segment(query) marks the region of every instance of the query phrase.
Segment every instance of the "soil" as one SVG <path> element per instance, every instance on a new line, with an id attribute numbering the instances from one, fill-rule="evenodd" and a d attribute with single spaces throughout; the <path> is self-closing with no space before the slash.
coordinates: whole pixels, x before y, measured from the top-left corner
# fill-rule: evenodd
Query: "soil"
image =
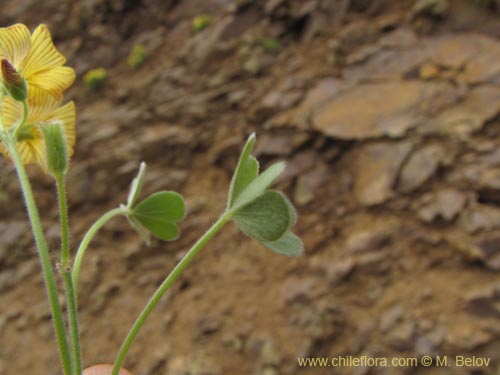
<path id="1" fill-rule="evenodd" d="M 122 217 L 107 224 L 89 248 L 82 270 L 79 303 L 84 364 L 111 363 L 121 342 L 144 303 L 190 245 L 210 226 L 224 208 L 229 179 L 247 135 L 257 132 L 257 156 L 264 167 L 277 160 L 287 160 L 288 168 L 277 186 L 288 194 L 298 208 L 299 218 L 295 230 L 304 240 L 305 252 L 295 260 L 273 254 L 229 224 L 196 258 L 151 316 L 133 345 L 125 366 L 136 375 L 475 374 L 500 374 L 500 29 L 498 1 L 285 0 L 91 0 L 3 0 L 0 25 L 22 22 L 31 28 L 46 22 L 57 44 L 79 76 L 66 98 L 76 102 L 78 114 L 76 149 L 68 179 L 73 249 L 96 218 L 126 200 L 128 188 L 141 160 L 148 162 L 144 195 L 160 190 L 175 190 L 185 195 L 188 211 L 179 241 L 145 246 Z M 0 375 L 62 374 L 38 262 L 12 166 L 4 158 L 0 162 Z M 297 357 L 326 357 L 421 358 L 425 355 L 447 357 L 451 367 L 339 367 L 299 367 Z M 35 167 L 29 169 L 56 264 L 59 236 L 53 182 Z M 90 68 L 105 67 L 109 77 L 101 88 L 91 91 L 81 78 Z M 148 53 L 146 61 L 135 69 L 127 65 L 127 57 L 135 44 L 142 44 Z M 457 366 L 456 356 L 491 358 L 489 365 Z M 213 23 L 197 33 L 193 28 L 193 18 L 208 13 Z"/>

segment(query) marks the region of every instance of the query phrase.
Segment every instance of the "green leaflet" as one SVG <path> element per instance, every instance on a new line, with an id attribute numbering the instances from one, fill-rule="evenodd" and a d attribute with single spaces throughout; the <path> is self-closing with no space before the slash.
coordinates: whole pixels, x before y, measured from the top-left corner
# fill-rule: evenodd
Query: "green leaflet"
<path id="1" fill-rule="evenodd" d="M 184 218 L 185 212 L 185 208 L 183 199 L 181 195 L 175 192 L 169 191 L 161 191 L 153 194 L 145 199 L 132 209 L 131 214 L 132 220 L 140 224 L 147 229 L 154 235 L 159 238 L 166 241 L 175 240 L 179 235 L 180 231 L 176 223 Z"/>
<path id="2" fill-rule="evenodd" d="M 279 162 L 274 164 L 267 169 L 262 173 L 255 178 L 253 180 L 241 193 L 233 204 L 232 208 L 238 209 L 248 204 L 265 192 L 266 190 L 284 170 L 285 166 L 285 162 Z"/>
<path id="3" fill-rule="evenodd" d="M 260 242 L 274 252 L 282 255 L 291 256 L 298 256 L 302 253 L 303 249 L 303 244 L 300 238 L 290 231 L 287 231 L 281 238 L 276 241 L 269 242 L 267 241 Z"/>
<path id="4" fill-rule="evenodd" d="M 249 204 L 238 210 L 234 217 L 234 221 L 244 233 L 259 241 L 275 241 L 282 237 L 292 224 L 294 219 L 291 213 L 289 203 L 282 193 L 275 191 L 267 191 Z"/>
<path id="5" fill-rule="evenodd" d="M 239 161 L 232 178 L 230 185 L 228 197 L 228 208 L 230 208 L 241 193 L 258 175 L 259 168 L 259 164 L 255 158 L 251 154 L 255 141 L 255 135 L 253 132 L 249 137 L 240 156 Z"/>
<path id="6" fill-rule="evenodd" d="M 127 201 L 127 207 L 130 208 L 134 205 L 141 191 L 143 183 L 144 176 L 145 174 L 146 164 L 145 162 L 141 162 L 137 176 L 134 178 L 131 184 L 130 190 Z"/>

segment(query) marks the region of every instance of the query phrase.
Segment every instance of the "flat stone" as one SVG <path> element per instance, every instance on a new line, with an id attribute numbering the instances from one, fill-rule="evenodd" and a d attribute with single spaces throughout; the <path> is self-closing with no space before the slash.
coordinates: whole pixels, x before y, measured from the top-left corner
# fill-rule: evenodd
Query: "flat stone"
<path id="1" fill-rule="evenodd" d="M 471 83 L 485 82 L 500 74 L 500 44 L 492 38 L 479 34 L 454 34 L 430 39 L 426 42 L 426 49 L 432 61 L 440 66 L 457 70 L 463 70 L 463 77 L 466 82 Z"/>
<path id="2" fill-rule="evenodd" d="M 434 175 L 437 169 L 446 156 L 446 152 L 442 146 L 430 144 L 414 152 L 407 161 L 402 169 L 398 185 L 398 190 L 405 192 L 413 191 L 422 185 Z"/>
<path id="3" fill-rule="evenodd" d="M 475 204 L 462 214 L 458 220 L 458 224 L 467 232 L 472 234 L 483 230 L 490 230 L 500 228 L 500 210 L 496 207 L 490 205 L 480 204 Z"/>
<path id="4" fill-rule="evenodd" d="M 382 332 L 387 332 L 391 330 L 397 323 L 401 321 L 404 315 L 404 310 L 401 305 L 397 305 L 382 313 L 380 320 L 379 327 Z"/>
<path id="5" fill-rule="evenodd" d="M 342 75 L 344 79 L 360 81 L 367 80 L 394 79 L 399 79 L 407 74 L 407 73 L 416 69 L 429 58 L 422 49 L 414 48 L 415 49 L 401 50 L 394 49 L 383 50 L 378 53 L 365 56 L 366 60 L 355 65 L 349 66 L 344 70 Z M 350 59 L 356 61 L 355 57 L 359 60 L 363 53 L 373 52 L 373 46 L 369 45 L 359 52 L 354 55 L 350 55 Z"/>
<path id="6" fill-rule="evenodd" d="M 418 0 L 413 7 L 411 11 L 411 15 L 413 18 L 419 16 L 424 15 L 428 15 L 436 17 L 440 17 L 442 18 L 447 16 L 450 10 L 450 0 Z"/>
<path id="7" fill-rule="evenodd" d="M 448 35 L 431 39 L 425 44 L 432 61 L 441 66 L 448 68 L 459 69 L 464 67 L 468 61 L 481 51 L 481 45 L 477 42 L 485 39 L 469 34 L 464 34 L 462 35 Z"/>
<path id="8" fill-rule="evenodd" d="M 471 313 L 478 316 L 483 317 L 500 317 L 500 283 L 496 283 L 498 284 L 481 288 L 481 289 L 473 292 L 466 296 L 467 310 Z"/>
<path id="9" fill-rule="evenodd" d="M 470 136 L 473 132 L 480 130 L 487 121 L 497 116 L 500 112 L 500 87 L 491 85 L 489 86 L 480 86 L 472 89 L 462 102 L 455 106 L 443 111 L 419 127 L 419 132 L 426 134 L 432 133 L 452 135 L 465 139 Z"/>
<path id="10" fill-rule="evenodd" d="M 487 267 L 496 271 L 500 270 L 500 235 L 490 235 L 477 239 L 473 246 L 473 250 L 478 253 L 481 260 Z"/>
<path id="11" fill-rule="evenodd" d="M 396 142 L 380 142 L 366 145 L 361 147 L 353 157 L 356 161 L 357 167 L 357 171 L 354 182 L 354 193 L 358 201 L 364 205 L 371 205 L 383 203 L 393 195 L 393 187 L 402 164 L 409 154 L 412 148 L 412 144 L 408 141 Z"/>
<path id="12" fill-rule="evenodd" d="M 390 233 L 393 226 L 389 223 L 377 224 L 375 226 L 368 228 L 356 231 L 348 236 L 345 242 L 344 247 L 345 251 L 351 254 L 366 252 L 372 250 L 377 250 L 386 244 L 390 237 Z"/>
<path id="13" fill-rule="evenodd" d="M 324 105 L 341 92 L 352 86 L 354 84 L 335 78 L 327 78 L 320 81 L 312 88 L 308 91 L 305 97 L 299 105 L 287 111 L 278 114 L 270 119 L 266 125 L 269 127 L 280 127 L 286 125 L 292 125 L 301 128 L 307 129 L 310 117 L 311 117 L 313 112 Z"/>
<path id="14" fill-rule="evenodd" d="M 500 172 L 497 167 L 492 167 L 481 171 L 479 177 L 475 182 L 476 187 L 479 198 L 480 201 L 484 203 L 496 204 L 500 204 Z"/>
<path id="15" fill-rule="evenodd" d="M 313 118 L 313 125 L 315 129 L 329 136 L 336 138 L 351 140 L 359 140 L 386 136 L 393 137 L 401 137 L 410 129 L 418 124 L 418 114 L 422 108 L 426 107 L 425 103 L 433 100 L 434 96 L 440 92 L 443 87 L 438 84 L 407 81 L 401 82 L 372 83 L 358 86 L 337 96 L 316 112 Z"/>
<path id="16" fill-rule="evenodd" d="M 425 202 L 418 211 L 418 215 L 421 220 L 428 223 L 441 219 L 446 222 L 454 220 L 465 206 L 468 197 L 463 193 L 459 191 L 451 189 L 445 189 L 424 197 L 421 199 Z"/>

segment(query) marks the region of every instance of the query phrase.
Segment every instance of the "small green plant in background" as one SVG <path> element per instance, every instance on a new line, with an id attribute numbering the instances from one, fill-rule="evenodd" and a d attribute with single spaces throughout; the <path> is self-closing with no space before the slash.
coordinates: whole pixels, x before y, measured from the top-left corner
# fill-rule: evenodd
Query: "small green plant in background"
<path id="1" fill-rule="evenodd" d="M 141 44 L 135 44 L 132 48 L 128 56 L 127 60 L 127 64 L 132 68 L 137 68 L 141 66 L 147 59 L 148 58 L 148 54 L 146 48 Z"/>
<path id="2" fill-rule="evenodd" d="M 198 16 L 194 18 L 192 24 L 194 31 L 199 32 L 203 31 L 204 30 L 209 26 L 212 24 L 213 20 L 211 16 L 209 15 L 204 14 Z"/>
<path id="3" fill-rule="evenodd" d="M 83 79 L 85 84 L 88 88 L 89 90 L 94 91 L 102 87 L 108 77 L 108 73 L 106 69 L 101 67 L 99 68 L 91 69 L 84 75 Z"/>
<path id="4" fill-rule="evenodd" d="M 279 50 L 280 46 L 279 41 L 276 39 L 271 37 L 267 37 L 262 39 L 261 44 L 265 51 L 268 52 L 273 53 Z"/>

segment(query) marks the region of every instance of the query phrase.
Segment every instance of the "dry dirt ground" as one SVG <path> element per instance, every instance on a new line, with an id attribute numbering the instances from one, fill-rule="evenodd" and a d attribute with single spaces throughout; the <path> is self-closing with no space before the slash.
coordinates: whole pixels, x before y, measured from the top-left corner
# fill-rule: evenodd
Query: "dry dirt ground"
<path id="1" fill-rule="evenodd" d="M 229 178 L 247 134 L 257 132 L 257 155 L 265 165 L 279 159 L 288 161 L 288 171 L 278 184 L 296 203 L 300 215 L 296 230 L 305 241 L 305 253 L 295 260 L 277 256 L 245 237 L 231 224 L 203 250 L 152 315 L 131 350 L 125 366 L 139 375 L 500 374 L 500 19 L 495 1 L 231 0 L 1 0 L 0 25 L 22 22 L 32 27 L 45 22 L 79 78 L 68 94 L 78 105 L 77 144 L 69 179 L 73 247 L 96 217 L 125 200 L 129 184 L 141 159 L 148 163 L 145 194 L 162 189 L 177 190 L 186 197 L 189 212 L 179 241 L 145 247 L 123 218 L 110 222 L 90 247 L 82 273 L 80 304 L 83 356 L 86 365 L 112 361 L 120 343 L 145 301 L 193 241 L 213 222 L 224 207 Z M 0 375 L 50 375 L 61 374 L 39 267 L 13 169 L 3 158 L 0 164 Z M 347 356 L 396 357 L 448 356 L 450 367 L 298 367 L 297 358 Z M 51 180 L 32 167 L 31 174 L 52 249 L 58 246 L 57 215 Z M 90 92 L 81 79 L 88 69 L 106 67 L 110 76 L 101 89 Z M 133 45 L 140 43 L 150 56 L 140 68 L 132 69 L 125 62 Z M 456 367 L 455 356 L 491 358 L 488 366 Z M 211 15 L 213 23 L 200 33 L 193 30 L 192 20 L 203 13 Z"/>

